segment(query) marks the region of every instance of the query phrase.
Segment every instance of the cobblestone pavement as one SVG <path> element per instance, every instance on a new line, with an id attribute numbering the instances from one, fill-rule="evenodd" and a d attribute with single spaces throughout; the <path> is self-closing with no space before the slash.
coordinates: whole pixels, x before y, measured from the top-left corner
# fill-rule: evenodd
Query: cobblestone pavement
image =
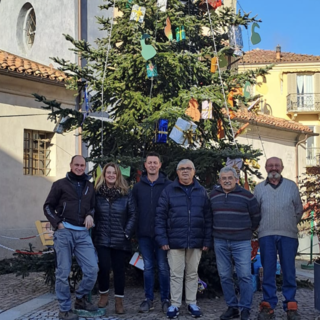
<path id="1" fill-rule="evenodd" d="M 43 275 L 40 273 L 31 273 L 29 277 L 23 279 L 12 274 L 0 276 L 0 320 L 1 320 L 1 312 L 19 305 L 48 292 L 49 288 L 44 284 Z M 110 301 L 105 317 L 86 318 L 90 320 L 96 319 L 109 320 L 131 320 L 146 319 L 150 320 L 163 319 L 167 319 L 161 310 L 160 298 L 158 293 L 155 294 L 155 310 L 149 313 L 143 314 L 138 314 L 138 308 L 144 297 L 144 292 L 142 286 L 139 288 L 132 287 L 126 288 L 124 303 L 126 314 L 120 316 L 114 314 L 114 302 L 112 289 L 110 292 Z M 296 297 L 299 304 L 299 311 L 303 320 L 313 320 L 320 316 L 320 312 L 316 311 L 313 307 L 314 303 L 314 294 L 313 290 L 307 289 L 298 289 Z M 220 314 L 226 310 L 226 306 L 223 297 L 219 299 L 211 299 L 199 298 L 198 303 L 204 314 L 201 320 L 214 320 L 219 319 Z M 18 318 L 20 320 L 58 320 L 58 305 L 57 301 L 53 301 Z M 262 296 L 261 292 L 255 292 L 252 306 L 251 319 L 257 319 L 258 310 L 258 306 Z M 278 294 L 279 302 L 275 312 L 278 320 L 286 318 L 281 306 L 282 296 L 280 292 Z M 182 305 L 180 312 L 179 320 L 193 319 L 188 313 L 185 305 Z M 98 298 L 97 296 L 93 296 L 95 302 Z M 79 319 L 84 320 L 84 318 Z"/>
<path id="2" fill-rule="evenodd" d="M 120 316 L 114 314 L 114 301 L 112 296 L 112 292 L 110 289 L 110 302 L 105 316 L 94 318 L 86 318 L 91 320 L 95 319 L 112 320 L 122 320 L 126 319 L 131 320 L 146 319 L 150 320 L 163 319 L 167 319 L 161 310 L 161 306 L 159 294 L 156 294 L 155 299 L 155 310 L 149 313 L 139 314 L 138 312 L 138 308 L 143 299 L 144 293 L 142 288 L 127 288 L 126 290 L 124 302 L 126 314 Z M 307 289 L 298 289 L 296 297 L 299 303 L 299 311 L 303 320 L 313 320 L 320 315 L 320 313 L 313 308 L 313 290 Z M 204 314 L 201 320 L 214 320 L 219 319 L 220 314 L 226 310 L 226 306 L 223 298 L 218 299 L 199 299 L 198 304 L 201 308 Z M 17 319 L 22 320 L 58 320 L 58 305 L 57 301 L 55 301 Z M 256 292 L 254 296 L 253 306 L 250 319 L 257 319 L 258 310 L 258 306 L 262 296 L 261 292 Z M 282 309 L 280 301 L 282 300 L 281 293 L 278 293 L 279 301 L 278 305 L 275 311 L 276 319 L 286 319 L 286 315 Z M 185 305 L 183 305 L 180 311 L 179 320 L 189 320 L 193 319 L 188 313 Z M 96 300 L 97 296 L 94 296 L 94 300 Z M 84 318 L 79 319 L 84 320 Z"/>
<path id="3" fill-rule="evenodd" d="M 0 312 L 4 311 L 21 304 L 48 292 L 49 288 L 44 283 L 43 273 L 31 273 L 28 277 L 22 279 L 22 277 L 17 277 L 13 274 L 1 275 L 0 278 Z M 1 320 L 1 313 L 0 315 L 0 320 Z"/>

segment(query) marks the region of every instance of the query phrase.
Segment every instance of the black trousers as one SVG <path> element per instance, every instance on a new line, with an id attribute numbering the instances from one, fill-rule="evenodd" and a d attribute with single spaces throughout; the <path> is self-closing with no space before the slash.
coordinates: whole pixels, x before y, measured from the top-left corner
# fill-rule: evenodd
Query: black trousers
<path id="1" fill-rule="evenodd" d="M 98 279 L 99 291 L 102 292 L 109 290 L 109 280 L 111 267 L 112 267 L 114 278 L 114 289 L 115 295 L 124 296 L 125 278 L 125 259 L 127 252 L 123 250 L 113 249 L 108 247 L 100 246 L 96 246 L 99 262 L 99 266 Z"/>

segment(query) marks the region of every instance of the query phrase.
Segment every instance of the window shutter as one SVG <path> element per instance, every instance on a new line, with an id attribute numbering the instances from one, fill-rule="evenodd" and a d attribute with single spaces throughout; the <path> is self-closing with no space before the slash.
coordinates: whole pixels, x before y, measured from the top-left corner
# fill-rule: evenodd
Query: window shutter
<path id="1" fill-rule="evenodd" d="M 292 110 L 296 108 L 297 104 L 297 74 L 295 73 L 288 73 L 287 76 L 287 106 L 288 110 Z"/>

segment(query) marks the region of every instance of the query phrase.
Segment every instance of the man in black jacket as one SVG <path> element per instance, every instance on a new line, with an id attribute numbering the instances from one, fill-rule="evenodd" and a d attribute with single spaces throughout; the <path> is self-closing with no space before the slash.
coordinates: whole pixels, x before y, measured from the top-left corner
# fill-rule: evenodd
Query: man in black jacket
<path id="1" fill-rule="evenodd" d="M 138 218 L 137 236 L 139 243 L 139 249 L 142 255 L 144 262 L 144 277 L 145 299 L 140 306 L 139 312 L 148 312 L 153 309 L 154 291 L 154 276 L 155 262 L 156 260 L 159 272 L 159 280 L 162 305 L 162 310 L 166 313 L 169 306 L 169 268 L 167 260 L 167 253 L 160 248 L 156 243 L 154 237 L 154 225 L 156 206 L 160 195 L 162 191 L 171 181 L 167 179 L 164 173 L 160 171 L 161 163 L 160 155 L 154 152 L 148 153 L 144 164 L 146 171 L 142 176 L 140 181 L 133 187 L 133 194 L 137 204 Z"/>
<path id="2" fill-rule="evenodd" d="M 85 296 L 91 291 L 96 281 L 98 269 L 97 260 L 91 238 L 88 230 L 93 226 L 94 210 L 94 190 L 93 186 L 89 181 L 89 177 L 84 173 L 86 164 L 85 160 L 82 156 L 76 155 L 71 159 L 70 170 L 64 178 L 54 182 L 44 205 L 44 213 L 47 218 L 55 230 L 54 237 L 54 246 L 57 264 L 55 289 L 58 301 L 60 306 L 59 319 L 77 320 L 78 316 L 72 313 L 71 304 L 71 297 L 68 280 L 71 268 L 72 256 L 74 254 L 83 272 L 83 278 L 76 292 L 76 296 L 75 309 L 80 309 L 90 311 L 96 311 L 98 308 L 87 301 Z"/>
<path id="3" fill-rule="evenodd" d="M 170 281 L 171 305 L 168 309 L 167 313 L 167 317 L 171 319 L 178 317 L 182 299 L 183 280 L 185 276 L 185 295 L 189 313 L 194 317 L 202 317 L 201 311 L 197 304 L 196 298 L 198 286 L 198 267 L 203 250 L 207 250 L 211 245 L 212 239 L 212 216 L 209 199 L 206 191 L 204 187 L 200 185 L 194 177 L 195 173 L 195 168 L 193 162 L 187 159 L 180 161 L 177 167 L 178 178 L 174 182 L 164 189 L 160 197 L 156 211 L 155 230 L 156 240 L 158 244 L 164 250 L 168 250 L 168 261 L 170 268 Z"/>

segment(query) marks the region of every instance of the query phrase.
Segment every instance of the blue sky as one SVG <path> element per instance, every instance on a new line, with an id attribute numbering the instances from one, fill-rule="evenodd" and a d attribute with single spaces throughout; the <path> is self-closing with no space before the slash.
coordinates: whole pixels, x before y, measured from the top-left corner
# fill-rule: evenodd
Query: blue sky
<path id="1" fill-rule="evenodd" d="M 262 22 L 259 29 L 256 28 L 261 37 L 261 42 L 253 46 L 251 42 L 249 49 L 248 41 L 251 35 L 251 28 L 248 28 L 248 33 L 244 28 L 243 33 L 244 51 L 251 50 L 256 48 L 270 50 L 275 50 L 276 45 L 280 44 L 282 52 L 290 52 L 304 54 L 320 55 L 320 0 L 277 0 L 273 1 L 267 0 L 237 0 L 237 10 L 242 8 L 246 13 L 251 12 L 251 16 L 257 15 Z"/>

